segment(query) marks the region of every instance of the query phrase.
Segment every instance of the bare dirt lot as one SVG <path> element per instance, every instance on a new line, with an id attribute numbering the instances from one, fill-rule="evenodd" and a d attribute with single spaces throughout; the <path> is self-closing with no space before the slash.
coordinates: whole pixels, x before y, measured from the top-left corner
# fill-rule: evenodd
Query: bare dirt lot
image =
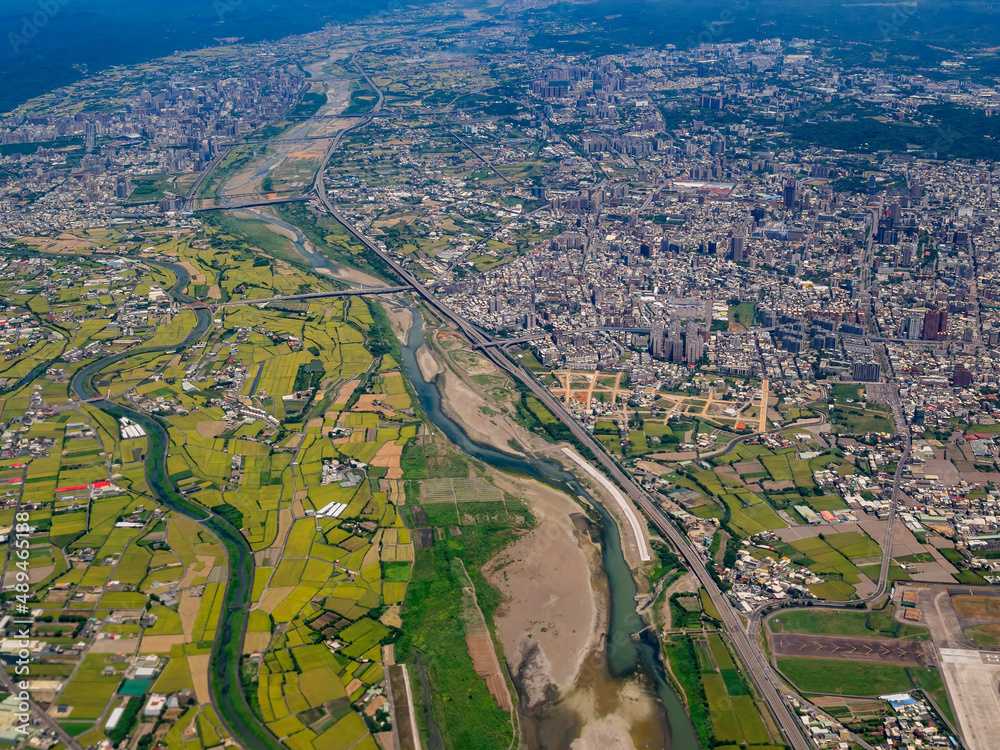
<path id="1" fill-rule="evenodd" d="M 956 595 L 951 598 L 952 605 L 958 615 L 973 619 L 1000 619 L 1000 597 L 986 596 Z"/>
<path id="2" fill-rule="evenodd" d="M 226 430 L 226 422 L 222 420 L 208 420 L 199 422 L 196 429 L 199 435 L 204 438 L 215 438 Z"/>

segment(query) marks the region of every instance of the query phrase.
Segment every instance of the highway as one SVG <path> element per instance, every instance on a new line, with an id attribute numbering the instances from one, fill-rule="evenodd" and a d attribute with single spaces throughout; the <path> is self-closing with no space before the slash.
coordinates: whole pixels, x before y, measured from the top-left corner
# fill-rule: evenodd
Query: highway
<path id="1" fill-rule="evenodd" d="M 359 231 L 338 212 L 327 196 L 321 175 L 326 171 L 325 161 L 320 168 L 316 186 L 320 201 L 337 221 L 356 239 L 378 255 L 386 265 L 438 314 L 451 322 L 496 365 L 524 384 L 571 432 L 594 456 L 597 461 L 633 502 L 640 507 L 659 530 L 679 551 L 718 609 L 731 641 L 757 691 L 775 718 L 786 740 L 794 750 L 809 750 L 809 744 L 802 732 L 800 722 L 776 690 L 777 678 L 760 650 L 742 626 L 738 616 L 706 567 L 704 560 L 649 496 L 560 403 L 531 373 L 488 345 L 494 340 L 441 302 L 391 256 Z M 375 91 L 374 83 L 363 73 Z"/>
<path id="2" fill-rule="evenodd" d="M 439 315 L 452 323 L 494 364 L 522 383 L 567 427 L 577 440 L 591 452 L 595 460 L 633 503 L 641 509 L 664 537 L 673 544 L 716 606 L 732 644 L 757 692 L 774 717 L 787 743 L 795 750 L 809 750 L 810 744 L 803 733 L 800 721 L 775 687 L 781 683 L 764 654 L 755 642 L 756 629 L 766 609 L 753 613 L 746 624 L 717 585 L 700 552 L 690 545 L 685 537 L 654 501 L 604 448 L 529 371 L 512 361 L 501 351 L 501 347 L 536 337 L 533 333 L 514 340 L 498 340 L 485 333 L 444 304 L 411 273 L 340 214 L 326 193 L 325 174 L 330 159 L 346 134 L 370 121 L 382 109 L 384 95 L 355 57 L 351 62 L 379 98 L 371 112 L 358 118 L 348 127 L 333 135 L 309 193 L 315 193 L 322 205 L 351 235 L 379 257 L 406 285 L 376 289 L 313 293 L 225 303 L 212 306 L 220 307 L 360 294 L 384 294 L 412 290 Z M 885 594 L 901 473 L 909 452 L 909 441 L 896 472 L 878 587 L 873 599 Z M 897 425 L 906 428 L 897 394 L 891 401 Z M 871 248 L 877 223 L 877 207 L 873 213 L 866 244 Z M 862 290 L 862 302 L 867 299 L 867 288 Z M 869 332 L 869 341 L 879 340 Z"/>
<path id="3" fill-rule="evenodd" d="M 222 303 L 194 303 L 188 307 L 204 307 L 214 309 L 249 305 L 254 305 L 278 302 L 290 302 L 326 298 L 352 296 L 365 296 L 390 294 L 411 291 L 411 286 L 395 286 L 393 287 L 374 287 L 354 289 L 313 292 L 293 295 L 281 295 L 258 299 L 249 299 L 239 300 Z"/>
<path id="4" fill-rule="evenodd" d="M 32 699 L 30 699 L 32 723 L 41 725 L 45 728 L 55 733 L 66 747 L 80 750 L 81 745 L 73 739 L 57 721 Z M 21 691 L 7 670 L 15 670 L 16 664 L 5 664 L 0 667 L 0 682 L 11 695 L 19 695 Z M 5 580 L 8 568 L 11 564 L 11 558 L 15 553 L 15 545 L 9 545 L 4 559 L 2 573 L 0 573 L 0 580 Z M 24 495 L 24 482 L 22 481 L 18 488 L 17 502 L 14 510 L 15 516 L 21 511 Z M 8 638 L 16 639 L 19 627 L 15 613 L 13 622 L 9 628 Z M 29 671 L 27 675 L 22 675 L 21 679 L 32 679 L 29 664 Z M 25 469 L 22 473 L 22 480 L 27 477 Z M 27 622 L 33 622 L 33 618 L 29 618 Z M 32 627 L 26 626 L 29 633 Z"/>
<path id="5" fill-rule="evenodd" d="M 379 115 L 384 103 L 384 95 L 353 57 L 351 61 L 370 86 L 378 95 L 378 99 L 370 112 L 344 116 L 355 120 L 351 125 L 333 135 L 308 137 L 304 139 L 274 139 L 274 142 L 288 142 L 296 140 L 327 140 L 331 141 L 315 177 L 314 184 L 300 195 L 267 200 L 263 193 L 244 193 L 235 195 L 249 198 L 245 202 L 233 203 L 224 202 L 213 205 L 195 207 L 197 193 L 203 183 L 211 173 L 226 157 L 236 144 L 229 145 L 209 164 L 189 190 L 185 198 L 185 212 L 193 213 L 200 212 L 233 210 L 307 201 L 313 193 L 318 193 L 323 182 L 326 167 L 333 152 L 338 148 L 343 136 L 353 130 L 366 124 L 373 118 Z M 306 119 L 339 118 L 343 116 L 338 115 L 313 115 Z M 249 139 L 244 144 L 272 142 Z"/>
<path id="6" fill-rule="evenodd" d="M 232 144 L 224 148 L 207 166 L 201 174 L 192 185 L 185 196 L 184 203 L 184 211 L 188 212 L 192 210 L 198 193 L 203 183 L 217 166 L 227 157 L 234 147 Z"/>
<path id="7" fill-rule="evenodd" d="M 356 117 L 351 125 L 329 136 L 330 144 L 318 169 L 312 186 L 303 195 L 315 194 L 325 208 L 351 235 L 379 257 L 406 286 L 301 294 L 215 304 L 213 308 L 361 294 L 388 294 L 412 290 L 433 310 L 460 330 L 485 357 L 520 382 L 563 423 L 632 502 L 642 510 L 661 534 L 673 544 L 719 611 L 725 629 L 757 692 L 774 717 L 787 743 L 795 750 L 809 750 L 810 746 L 798 718 L 778 692 L 780 680 L 754 639 L 760 620 L 773 605 L 762 607 L 745 621 L 731 605 L 729 598 L 719 589 L 700 552 L 689 544 L 686 538 L 654 500 L 603 447 L 530 372 L 507 357 L 501 350 L 511 344 L 525 342 L 545 333 L 535 332 L 512 339 L 495 339 L 445 305 L 411 273 L 340 214 L 326 193 L 325 176 L 330 159 L 346 134 L 366 124 L 382 110 L 385 95 L 353 56 L 351 62 L 379 98 L 370 112 Z M 890 400 L 898 431 L 905 436 L 906 444 L 895 475 L 877 590 L 866 602 L 880 598 L 886 592 L 902 470 L 910 453 L 909 436 L 897 391 Z M 862 264 L 862 281 L 859 292 L 859 306 L 869 307 L 872 252 L 879 211 L 877 206 L 872 208 L 872 222 L 869 228 Z M 187 204 L 191 205 L 210 168 L 199 179 L 188 193 Z M 453 136 L 507 181 L 503 175 L 459 136 Z M 892 339 L 881 338 L 870 327 L 866 338 L 871 344 Z M 212 168 L 221 162 L 227 152 L 223 152 L 213 161 Z M 827 604 L 829 606 L 856 606 L 856 602 Z M 218 206 L 224 209 L 244 206 Z M 866 318 L 871 324 L 871 315 L 866 312 Z M 282 201 L 278 199 L 261 205 Z"/>
<path id="8" fill-rule="evenodd" d="M 305 194 L 299 196 L 269 199 L 261 198 L 258 193 L 258 198 L 252 198 L 245 202 L 227 203 L 197 208 L 193 209 L 192 213 L 230 210 L 234 210 L 255 207 L 260 207 L 290 203 L 303 202 L 309 200 L 309 195 Z"/>
<path id="9" fill-rule="evenodd" d="M 514 187 L 514 184 L 497 169 L 490 161 L 480 154 L 477 150 L 461 137 L 448 131 L 451 136 L 461 143 L 464 147 L 470 151 L 509 186 Z"/>

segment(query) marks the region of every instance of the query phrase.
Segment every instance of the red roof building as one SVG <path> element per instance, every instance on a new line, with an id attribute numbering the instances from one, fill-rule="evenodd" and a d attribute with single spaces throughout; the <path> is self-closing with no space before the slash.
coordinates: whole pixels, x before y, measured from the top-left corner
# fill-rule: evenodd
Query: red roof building
<path id="1" fill-rule="evenodd" d="M 69 492 L 89 489 L 89 485 L 83 485 L 81 486 L 71 486 L 59 488 L 56 488 L 55 491 L 57 493 Z"/>

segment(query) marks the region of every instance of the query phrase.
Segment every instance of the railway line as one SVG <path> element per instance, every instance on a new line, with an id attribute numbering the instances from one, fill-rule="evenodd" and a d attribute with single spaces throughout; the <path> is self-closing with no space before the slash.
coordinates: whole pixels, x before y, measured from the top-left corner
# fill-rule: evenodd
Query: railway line
<path id="1" fill-rule="evenodd" d="M 728 635 L 758 693 L 776 720 L 786 740 L 794 750 L 809 750 L 810 745 L 802 731 L 800 721 L 777 691 L 778 679 L 758 648 L 752 641 L 736 613 L 708 570 L 703 559 L 653 500 L 530 372 L 514 363 L 490 344 L 494 339 L 441 302 L 411 273 L 340 214 L 327 196 L 322 178 L 326 162 L 319 169 L 316 187 L 320 201 L 334 219 L 356 239 L 374 253 L 435 312 L 452 323 L 497 366 L 525 385 L 570 431 L 591 453 L 605 471 L 681 554 L 718 609 Z M 374 90 L 379 91 L 367 74 L 362 73 Z"/>

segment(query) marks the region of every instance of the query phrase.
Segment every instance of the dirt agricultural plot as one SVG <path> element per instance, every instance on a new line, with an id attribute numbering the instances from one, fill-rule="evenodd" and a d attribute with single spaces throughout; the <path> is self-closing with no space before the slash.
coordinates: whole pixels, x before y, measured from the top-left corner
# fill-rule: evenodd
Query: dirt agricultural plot
<path id="1" fill-rule="evenodd" d="M 440 502 L 503 502 L 504 498 L 501 491 L 481 478 L 434 479 L 426 479 L 421 484 L 421 502 L 429 503 Z"/>

